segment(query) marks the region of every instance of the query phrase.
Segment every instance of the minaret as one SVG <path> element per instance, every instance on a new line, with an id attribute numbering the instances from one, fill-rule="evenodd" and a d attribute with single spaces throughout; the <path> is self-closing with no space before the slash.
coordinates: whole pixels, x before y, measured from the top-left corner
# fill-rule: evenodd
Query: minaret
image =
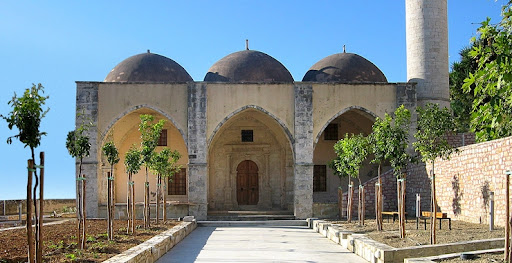
<path id="1" fill-rule="evenodd" d="M 428 102 L 438 103 L 441 106 L 449 107 L 449 74 L 448 41 L 447 6 L 447 0 L 405 0 L 406 10 L 406 32 L 407 54 L 407 78 L 409 82 L 417 82 L 416 86 L 418 105 L 422 106 Z"/>

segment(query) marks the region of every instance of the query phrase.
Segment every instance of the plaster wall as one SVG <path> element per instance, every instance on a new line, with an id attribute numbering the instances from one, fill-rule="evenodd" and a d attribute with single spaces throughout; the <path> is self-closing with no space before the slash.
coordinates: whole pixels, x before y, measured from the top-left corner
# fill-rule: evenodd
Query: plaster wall
<path id="1" fill-rule="evenodd" d="M 385 112 L 393 113 L 397 106 L 397 97 L 396 88 L 397 84 L 392 83 L 374 84 L 346 84 L 316 83 L 311 86 L 313 86 L 313 135 L 315 139 L 315 143 L 317 143 L 319 136 L 332 119 L 338 116 L 342 111 L 346 111 L 355 106 L 366 110 L 371 114 L 378 116 L 383 116 Z"/>
<path id="2" fill-rule="evenodd" d="M 98 130 L 103 136 L 118 119 L 139 107 L 143 105 L 149 106 L 156 110 L 159 110 L 166 115 L 172 118 L 172 121 L 176 127 L 183 132 L 185 138 L 187 135 L 187 83 L 165 84 L 157 84 L 145 83 L 141 84 L 133 83 L 99 83 L 98 94 L 98 109 L 101 113 L 98 118 Z"/>
<path id="3" fill-rule="evenodd" d="M 211 142 L 213 134 L 217 131 L 221 122 L 225 121 L 225 118 L 236 111 L 241 109 L 249 105 L 253 105 L 261 108 L 267 111 L 281 121 L 286 128 L 293 134 L 294 132 L 294 89 L 293 84 L 270 84 L 258 83 L 250 84 L 246 83 L 242 84 L 206 83 L 208 96 L 207 99 L 207 114 L 208 118 L 206 135 L 208 142 Z"/>

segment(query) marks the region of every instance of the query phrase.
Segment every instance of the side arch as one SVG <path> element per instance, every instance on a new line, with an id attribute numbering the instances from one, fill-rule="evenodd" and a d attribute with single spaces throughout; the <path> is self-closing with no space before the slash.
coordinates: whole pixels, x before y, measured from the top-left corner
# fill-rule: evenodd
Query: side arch
<path id="1" fill-rule="evenodd" d="M 215 137 L 217 133 L 226 122 L 234 116 L 243 111 L 249 109 L 255 109 L 267 115 L 276 121 L 281 127 L 285 133 L 293 153 L 294 151 L 294 139 L 292 134 L 284 122 L 268 111 L 261 107 L 256 105 L 247 105 L 245 106 L 240 108 L 227 115 L 215 128 L 213 132 L 209 138 L 208 139 L 207 144 L 208 148 L 210 147 L 211 143 Z"/>
<path id="2" fill-rule="evenodd" d="M 359 106 L 351 106 L 346 108 L 345 108 L 340 111 L 329 119 L 322 127 L 316 136 L 315 135 L 314 145 L 315 147 L 318 142 L 321 135 L 328 125 L 334 120 L 343 114 L 348 112 L 352 110 L 357 110 L 361 112 L 369 118 L 374 120 L 378 117 L 376 114 L 369 110 L 363 107 Z"/>
<path id="3" fill-rule="evenodd" d="M 169 120 L 170 120 L 173 125 L 180 133 L 188 149 L 188 141 L 183 129 L 174 119 L 171 115 L 164 111 L 154 106 L 147 104 L 141 104 L 129 108 L 124 111 L 112 120 L 109 124 L 101 133 L 101 138 L 102 142 L 106 139 L 109 132 L 116 123 L 121 119 L 134 111 L 145 108 L 153 110 L 162 115 Z"/>

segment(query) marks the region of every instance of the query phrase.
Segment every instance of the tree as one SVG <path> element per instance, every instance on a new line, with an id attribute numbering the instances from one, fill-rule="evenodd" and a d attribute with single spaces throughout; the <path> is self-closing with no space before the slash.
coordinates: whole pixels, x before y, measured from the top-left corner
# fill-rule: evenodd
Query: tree
<path id="1" fill-rule="evenodd" d="M 139 130 L 141 133 L 141 151 L 142 163 L 145 168 L 145 180 L 144 219 L 144 228 L 150 228 L 150 203 L 149 190 L 148 171 L 153 153 L 157 146 L 160 135 L 165 121 L 161 120 L 156 123 L 153 123 L 155 117 L 151 115 L 140 115 L 141 122 L 139 126 Z"/>
<path id="2" fill-rule="evenodd" d="M 114 204 L 113 200 L 114 196 L 113 189 L 114 178 L 113 169 L 114 165 L 120 161 L 118 151 L 114 143 L 112 142 L 107 142 L 102 149 L 103 153 L 107 158 L 107 160 L 110 165 L 110 172 L 107 177 L 107 221 L 108 229 L 107 234 L 109 240 L 113 240 L 113 216 Z"/>
<path id="3" fill-rule="evenodd" d="M 161 188 L 162 184 L 162 176 L 166 180 L 174 175 L 181 167 L 176 166 L 176 162 L 182 157 L 178 151 L 172 151 L 168 148 L 164 148 L 160 153 L 153 155 L 150 163 L 150 169 L 157 175 L 156 206 L 156 223 L 159 224 L 159 207 L 160 201 L 162 194 Z M 164 215 L 164 220 L 166 220 L 166 203 L 164 199 L 163 211 Z M 166 196 L 166 194 L 163 195 Z"/>
<path id="4" fill-rule="evenodd" d="M 127 206 L 128 224 L 127 229 L 127 233 L 131 232 L 133 235 L 135 232 L 135 190 L 133 178 L 133 174 L 138 173 L 141 167 L 141 153 L 136 147 L 132 146 L 126 154 L 124 162 L 126 171 L 128 176 Z"/>
<path id="5" fill-rule="evenodd" d="M 366 137 L 361 134 L 357 135 L 352 134 L 350 135 L 346 134 L 344 138 L 337 142 L 334 147 L 336 153 L 342 153 L 338 157 L 343 160 L 345 165 L 342 171 L 352 177 L 357 178 L 359 182 L 359 193 L 358 214 L 359 224 L 364 225 L 364 186 L 363 186 L 360 178 L 359 171 L 363 161 L 365 160 L 368 154 L 368 142 Z"/>
<path id="6" fill-rule="evenodd" d="M 66 140 L 66 147 L 70 155 L 75 158 L 78 158 L 79 162 L 79 170 L 77 176 L 77 184 L 76 188 L 78 197 L 76 201 L 77 202 L 78 234 L 78 239 L 80 243 L 80 248 L 83 249 L 85 248 L 86 240 L 86 221 L 85 206 L 85 176 L 82 175 L 82 170 L 83 158 L 90 156 L 90 151 L 91 145 L 89 141 L 89 138 L 86 134 L 92 124 L 87 122 L 86 124 L 84 120 L 81 125 L 75 130 L 68 132 Z"/>
<path id="7" fill-rule="evenodd" d="M 409 129 L 411 116 L 410 111 L 402 105 L 395 110 L 392 125 L 391 123 L 389 134 L 387 138 L 387 143 L 388 147 L 385 156 L 389 160 L 393 170 L 393 172 L 397 179 L 398 208 L 399 216 L 399 223 L 400 237 L 405 239 L 405 210 L 406 170 L 407 166 L 413 159 L 407 150 L 409 145 Z"/>
<path id="8" fill-rule="evenodd" d="M 346 168 L 347 164 L 344 158 L 340 158 L 344 156 L 343 149 L 339 148 L 340 149 L 335 150 L 337 155 L 336 159 L 332 160 L 327 164 L 333 171 L 334 175 L 339 176 L 341 182 L 342 177 L 348 177 L 347 202 L 347 221 L 351 223 L 351 200 L 353 192 L 351 183 L 350 176 L 344 172 Z M 342 189 L 339 185 L 338 194 L 338 205 L 340 220 L 342 216 Z"/>
<path id="9" fill-rule="evenodd" d="M 509 1 L 502 9 L 502 20 L 496 24 L 490 24 L 490 18 L 481 23 L 481 27 L 477 31 L 479 35 L 479 41 L 473 40 L 476 44 L 470 52 L 470 55 L 478 62 L 478 69 L 474 73 L 470 73 L 463 86 L 464 92 L 470 92 L 473 86 L 474 98 L 470 124 L 471 128 L 476 134 L 478 141 L 484 141 L 496 139 L 512 135 L 512 25 L 512 11 L 511 7 L 512 1 Z"/>
<path id="10" fill-rule="evenodd" d="M 374 159 L 370 162 L 378 164 L 378 181 L 376 185 L 375 192 L 375 202 L 376 214 L 377 230 L 382 232 L 382 188 L 381 169 L 383 164 L 387 158 L 387 154 L 391 146 L 389 143 L 390 141 L 389 139 L 392 133 L 391 127 L 392 119 L 390 115 L 386 113 L 383 119 L 377 118 L 375 122 L 372 127 L 372 132 L 369 137 L 370 152 L 374 154 Z"/>
<path id="11" fill-rule="evenodd" d="M 422 161 L 432 163 L 431 178 L 432 187 L 431 200 L 431 244 L 436 244 L 435 225 L 436 213 L 437 205 L 435 189 L 435 158 L 448 159 L 454 150 L 448 142 L 446 135 L 450 132 L 453 132 L 455 128 L 453 118 L 449 109 L 445 108 L 440 109 L 437 104 L 427 103 L 424 108 L 420 107 L 417 108 L 418 116 L 417 125 L 418 123 L 417 131 L 414 136 L 418 140 L 412 144 L 416 151 L 420 153 Z"/>
<path id="12" fill-rule="evenodd" d="M 456 132 L 468 132 L 470 129 L 470 125 L 472 109 L 472 105 L 475 98 L 474 95 L 474 84 L 469 86 L 467 91 L 463 90 L 464 81 L 470 74 L 478 69 L 478 62 L 469 54 L 473 47 L 477 45 L 476 41 L 472 46 L 463 48 L 459 53 L 461 61 L 453 63 L 449 77 L 450 99 L 450 106 L 453 112 L 454 119 L 456 130 Z"/>
<path id="13" fill-rule="evenodd" d="M 15 127 L 19 130 L 18 134 L 7 138 L 7 143 L 11 144 L 13 138 L 17 138 L 22 143 L 30 148 L 32 160 L 28 164 L 35 164 L 35 149 L 40 145 L 42 136 L 46 135 L 46 132 L 40 132 L 40 125 L 41 121 L 49 110 L 43 108 L 49 96 L 43 96 L 44 92 L 44 87 L 40 83 L 36 86 L 34 83 L 30 89 L 26 89 L 22 97 L 17 97 L 16 92 L 8 104 L 13 108 L 7 117 L 0 115 L 8 123 L 8 127 L 11 131 Z M 29 169 L 27 184 L 27 237 L 29 245 L 29 250 L 28 254 L 29 262 L 34 262 L 34 244 L 32 241 L 31 212 L 31 201 L 33 200 L 35 218 L 35 227 L 36 231 L 35 240 L 35 253 L 37 262 L 42 262 L 42 249 L 41 242 L 42 234 L 38 220 L 42 220 L 42 211 L 38 212 L 36 191 L 39 184 L 39 179 L 37 174 L 37 170 L 32 167 L 28 167 L 34 172 L 35 184 L 32 190 L 32 173 Z M 33 191 L 33 196 L 31 199 L 31 190 Z M 40 200 L 42 205 L 43 200 Z"/>

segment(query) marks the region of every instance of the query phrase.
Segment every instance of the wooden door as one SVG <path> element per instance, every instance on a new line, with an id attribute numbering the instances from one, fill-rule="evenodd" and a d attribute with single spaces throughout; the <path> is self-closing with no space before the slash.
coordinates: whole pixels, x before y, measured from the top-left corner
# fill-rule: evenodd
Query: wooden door
<path id="1" fill-rule="evenodd" d="M 237 168 L 237 199 L 238 205 L 257 205 L 259 200 L 259 190 L 258 169 L 257 165 L 253 161 L 245 160 L 240 163 Z"/>

